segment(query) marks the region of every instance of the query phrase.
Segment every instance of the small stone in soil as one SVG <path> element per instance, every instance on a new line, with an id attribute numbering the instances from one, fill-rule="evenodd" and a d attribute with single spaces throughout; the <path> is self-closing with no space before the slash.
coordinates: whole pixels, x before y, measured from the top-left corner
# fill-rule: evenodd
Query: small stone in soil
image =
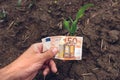
<path id="1" fill-rule="evenodd" d="M 119 39 L 119 31 L 115 30 L 110 30 L 112 31 L 108 32 L 109 36 L 109 38 L 108 42 L 113 43 L 117 42 Z"/>

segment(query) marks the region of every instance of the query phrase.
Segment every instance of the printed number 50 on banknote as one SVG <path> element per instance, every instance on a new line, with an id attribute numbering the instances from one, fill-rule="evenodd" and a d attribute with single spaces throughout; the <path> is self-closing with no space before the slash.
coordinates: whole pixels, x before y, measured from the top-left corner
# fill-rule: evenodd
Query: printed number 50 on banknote
<path id="1" fill-rule="evenodd" d="M 50 36 L 52 37 L 47 37 L 42 39 L 43 46 L 43 50 L 45 51 L 51 48 L 52 47 L 56 47 L 60 50 L 59 51 L 55 57 L 56 59 L 67 60 L 81 60 L 82 58 L 82 51 L 83 37 L 69 36 Z"/>

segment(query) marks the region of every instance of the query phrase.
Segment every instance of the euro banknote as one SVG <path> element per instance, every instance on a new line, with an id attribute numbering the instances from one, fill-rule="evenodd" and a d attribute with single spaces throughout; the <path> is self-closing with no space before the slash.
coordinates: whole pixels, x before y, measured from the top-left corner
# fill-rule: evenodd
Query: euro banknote
<path id="1" fill-rule="evenodd" d="M 83 37 L 73 36 L 50 36 L 52 37 L 47 37 L 42 39 L 43 47 L 43 51 L 46 51 L 51 48 L 54 47 L 58 48 L 58 52 L 55 57 L 56 59 L 67 60 L 81 60 L 82 58 L 82 49 L 83 41 Z"/>

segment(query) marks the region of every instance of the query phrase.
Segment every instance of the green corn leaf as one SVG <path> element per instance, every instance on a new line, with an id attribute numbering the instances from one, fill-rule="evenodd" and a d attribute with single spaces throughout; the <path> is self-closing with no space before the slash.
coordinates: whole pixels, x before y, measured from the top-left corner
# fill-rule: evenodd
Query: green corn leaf
<path id="1" fill-rule="evenodd" d="M 3 17 L 5 18 L 7 16 L 7 12 L 3 9 Z"/>
<path id="2" fill-rule="evenodd" d="M 2 19 L 6 17 L 7 15 L 6 11 L 2 10 L 4 11 L 0 12 L 0 19 Z"/>
<path id="3" fill-rule="evenodd" d="M 0 15 L 0 19 L 1 19 L 5 16 L 4 15 L 1 11 Z"/>
<path id="4" fill-rule="evenodd" d="M 88 9 L 90 7 L 94 6 L 94 4 L 85 4 L 85 5 L 81 7 L 76 16 L 76 20 L 78 21 L 78 19 L 82 17 L 84 14 L 86 9 Z"/>
<path id="5" fill-rule="evenodd" d="M 64 20 L 63 22 L 64 28 L 70 32 L 70 21 Z"/>
<path id="6" fill-rule="evenodd" d="M 73 22 L 71 26 L 70 35 L 72 35 L 72 37 L 75 33 L 77 29 L 77 20 L 73 21 Z"/>
<path id="7" fill-rule="evenodd" d="M 21 6 L 22 2 L 22 0 L 18 0 L 17 5 L 19 8 Z"/>
<path id="8" fill-rule="evenodd" d="M 73 21 L 71 17 L 69 17 L 69 19 L 73 24 Z"/>
<path id="9" fill-rule="evenodd" d="M 28 8 L 31 8 L 35 5 L 36 1 L 37 0 L 32 0 L 30 4 L 29 3 Z"/>

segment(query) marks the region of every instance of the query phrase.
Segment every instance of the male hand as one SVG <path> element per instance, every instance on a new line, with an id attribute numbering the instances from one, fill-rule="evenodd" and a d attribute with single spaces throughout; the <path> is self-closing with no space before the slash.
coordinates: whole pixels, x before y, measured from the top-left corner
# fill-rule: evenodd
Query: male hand
<path id="1" fill-rule="evenodd" d="M 38 72 L 38 70 L 43 70 L 43 75 L 45 76 L 51 71 L 55 73 L 57 72 L 56 64 L 55 63 L 52 59 L 56 54 L 57 52 L 57 48 L 52 48 L 49 50 L 45 52 L 43 52 L 43 47 L 42 43 L 37 43 L 35 44 L 34 44 L 27 50 L 16 60 L 15 61 L 4 68 L 0 70 L 0 79 L 3 80 L 31 80 L 35 77 Z"/>

